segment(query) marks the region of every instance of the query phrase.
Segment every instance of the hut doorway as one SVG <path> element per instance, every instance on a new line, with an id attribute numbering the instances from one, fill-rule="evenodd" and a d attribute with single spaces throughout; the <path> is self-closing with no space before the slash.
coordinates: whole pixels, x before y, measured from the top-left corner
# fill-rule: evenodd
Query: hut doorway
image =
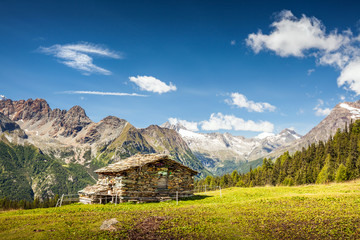
<path id="1" fill-rule="evenodd" d="M 158 190 L 165 190 L 169 187 L 167 185 L 168 183 L 167 178 L 166 176 L 161 176 L 158 180 L 158 182 L 157 186 Z"/>

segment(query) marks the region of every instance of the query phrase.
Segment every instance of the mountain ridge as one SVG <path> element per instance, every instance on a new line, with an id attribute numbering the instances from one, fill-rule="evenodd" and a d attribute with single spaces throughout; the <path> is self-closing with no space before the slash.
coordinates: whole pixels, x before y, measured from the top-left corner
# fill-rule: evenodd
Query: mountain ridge
<path id="1" fill-rule="evenodd" d="M 85 110 L 79 106 L 74 106 L 68 110 L 51 109 L 48 103 L 43 99 L 31 99 L 14 101 L 10 99 L 0 100 L 0 112 L 20 126 L 27 134 L 29 143 L 39 147 L 44 152 L 57 158 L 63 159 L 66 164 L 71 163 L 77 163 L 88 166 L 94 163 L 99 167 L 122 159 L 138 153 L 154 153 L 156 146 L 152 146 L 143 135 L 144 131 L 133 126 L 127 121 L 114 116 L 108 116 L 96 123 L 92 121 L 86 114 Z M 182 154 L 178 154 L 175 150 L 169 153 L 176 160 L 182 163 L 192 165 L 203 175 L 209 174 L 198 160 L 192 153 L 188 154 L 183 154 L 189 150 L 180 137 L 175 137 L 180 147 L 176 151 L 182 151 Z M 172 132 L 166 135 L 169 139 L 172 135 L 178 135 L 178 132 Z M 188 149 L 183 151 L 182 148 Z"/>
<path id="2" fill-rule="evenodd" d="M 242 167 L 246 163 L 254 161 L 267 155 L 267 154 L 280 146 L 287 144 L 301 137 L 302 136 L 298 134 L 293 130 L 285 129 L 278 134 L 265 134 L 250 138 L 246 138 L 242 136 L 234 136 L 229 133 L 221 133 L 217 132 L 205 133 L 197 133 L 189 130 L 180 123 L 172 124 L 167 122 L 161 125 L 162 127 L 166 127 L 177 131 L 188 144 L 188 145 L 195 155 L 203 164 L 208 170 L 217 175 L 226 173 Z"/>

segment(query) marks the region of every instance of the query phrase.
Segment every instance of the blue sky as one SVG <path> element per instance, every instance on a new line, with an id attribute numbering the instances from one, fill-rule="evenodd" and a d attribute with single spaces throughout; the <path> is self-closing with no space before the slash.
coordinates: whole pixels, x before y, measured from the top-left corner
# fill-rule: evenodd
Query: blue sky
<path id="1" fill-rule="evenodd" d="M 360 89 L 359 31 L 360 27 L 360 5 L 354 1 L 306 1 L 295 3 L 287 1 L 84 1 L 1 1 L 0 2 L 0 94 L 14 100 L 33 98 L 45 98 L 52 108 L 68 109 L 75 105 L 81 105 L 92 120 L 97 122 L 110 114 L 127 120 L 137 127 L 146 127 L 151 124 L 161 124 L 169 119 L 182 122 L 190 128 L 202 132 L 217 131 L 252 137 L 264 131 L 277 133 L 285 128 L 293 128 L 303 135 L 321 121 L 338 102 L 357 100 Z"/>

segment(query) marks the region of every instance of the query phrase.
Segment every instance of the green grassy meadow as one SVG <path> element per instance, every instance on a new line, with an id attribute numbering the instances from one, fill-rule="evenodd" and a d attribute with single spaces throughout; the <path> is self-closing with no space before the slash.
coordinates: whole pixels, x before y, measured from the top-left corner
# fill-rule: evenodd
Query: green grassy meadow
<path id="1" fill-rule="evenodd" d="M 219 191 L 199 194 L 190 199 L 182 201 L 177 205 L 175 201 L 156 203 L 105 205 L 84 205 L 76 204 L 55 208 L 24 210 L 19 210 L 0 212 L 0 239 L 111 239 L 115 238 L 126 239 L 360 239 L 360 180 L 352 182 L 291 187 L 275 187 L 231 188 L 222 190 L 222 198 Z M 99 229 L 103 221 L 111 218 L 118 218 L 117 231 L 103 231 Z"/>

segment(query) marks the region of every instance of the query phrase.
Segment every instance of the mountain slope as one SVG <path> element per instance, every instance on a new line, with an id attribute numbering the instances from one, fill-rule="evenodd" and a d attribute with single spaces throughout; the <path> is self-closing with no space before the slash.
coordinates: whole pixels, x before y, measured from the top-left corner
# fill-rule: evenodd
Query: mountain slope
<path id="1" fill-rule="evenodd" d="M 102 163 L 97 166 L 101 167 L 118 160 L 126 158 L 133 155 L 137 153 L 153 153 L 157 152 L 154 149 L 146 140 L 142 135 L 139 130 L 134 127 L 130 123 L 126 122 L 122 128 L 122 129 L 118 136 L 112 141 L 108 145 L 106 144 L 99 148 L 98 152 L 97 159 L 102 162 Z"/>
<path id="2" fill-rule="evenodd" d="M 174 158 L 174 159 L 183 164 L 190 167 L 195 170 L 200 172 L 203 177 L 210 174 L 204 167 L 202 163 L 197 158 L 190 149 L 187 144 L 175 130 L 160 127 L 156 125 L 152 125 L 147 128 L 140 130 L 142 134 L 145 138 L 158 153 L 163 153 L 168 154 Z"/>
<path id="3" fill-rule="evenodd" d="M 30 201 L 37 197 L 42 198 L 49 197 L 53 197 L 57 194 L 75 193 L 80 189 L 89 184 L 93 184 L 95 181 L 86 171 L 81 165 L 75 164 L 64 165 L 61 161 L 52 158 L 44 154 L 36 147 L 29 145 L 17 145 L 4 141 L 0 141 L 0 198 L 7 197 L 16 200 L 26 200 Z"/>
<path id="4" fill-rule="evenodd" d="M 137 129 L 124 119 L 109 116 L 96 123 L 92 122 L 80 106 L 74 106 L 69 110 L 51 109 L 47 102 L 42 99 L 13 101 L 7 98 L 6 100 L 0 100 L 0 198 L 5 196 L 15 199 L 24 199 L 31 200 L 35 197 L 49 197 L 59 194 L 74 193 L 89 184 L 93 184 L 97 176 L 92 171 L 107 164 L 129 157 L 137 153 L 151 153 L 167 151 L 174 159 L 200 172 L 202 177 L 210 174 L 203 166 L 176 132 L 168 129 L 163 129 L 157 126 L 151 126 L 146 129 Z"/>

